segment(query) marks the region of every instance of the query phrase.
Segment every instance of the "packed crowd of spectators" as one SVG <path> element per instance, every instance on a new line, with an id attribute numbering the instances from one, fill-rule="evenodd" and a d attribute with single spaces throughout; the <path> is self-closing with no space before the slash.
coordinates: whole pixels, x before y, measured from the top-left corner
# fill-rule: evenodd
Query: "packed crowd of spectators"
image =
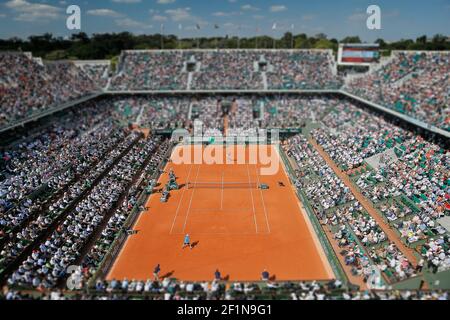
<path id="1" fill-rule="evenodd" d="M 4 245 L 0 253 L 0 268 L 6 266 L 20 255 L 54 223 L 58 219 L 64 215 L 66 209 L 70 206 L 74 205 L 81 195 L 89 190 L 93 181 L 100 175 L 107 164 L 101 162 L 97 167 L 91 168 L 96 164 L 111 151 L 111 146 L 115 146 L 118 150 L 122 150 L 130 143 L 119 144 L 128 135 L 125 130 L 117 129 L 106 136 L 105 133 L 112 129 L 109 123 L 98 127 L 96 131 L 90 134 L 88 138 L 84 139 L 85 143 L 82 148 L 92 148 L 90 154 L 86 152 L 84 157 L 79 157 L 83 162 L 69 172 L 69 177 L 62 183 L 51 186 L 51 192 L 47 192 L 43 201 L 26 210 L 26 215 L 23 214 L 15 216 L 16 210 L 8 213 L 7 217 L 15 217 L 11 224 L 2 226 L 2 229 L 10 227 L 5 234 Z M 6 218 L 2 222 L 9 222 Z"/>
<path id="2" fill-rule="evenodd" d="M 61 62 L 44 64 L 42 61 L 35 59 L 29 54 L 21 53 L 8 53 L 2 52 L 0 56 L 0 127 L 14 121 L 20 120 L 38 112 L 51 108 L 59 104 L 77 99 L 99 90 L 99 88 L 95 82 L 72 62 Z"/>
<path id="3" fill-rule="evenodd" d="M 110 90 L 186 90 L 187 84 L 187 77 L 188 73 L 185 69 L 185 64 L 189 56 L 187 52 L 179 51 L 125 51 L 121 54 L 118 74 L 114 76 L 111 82 Z"/>
<path id="4" fill-rule="evenodd" d="M 136 106 L 140 112 L 140 116 L 138 115 L 137 122 L 140 126 L 149 127 L 153 129 L 173 129 L 184 128 L 188 119 L 188 114 L 190 103 L 190 98 L 166 97 L 155 98 L 137 98 L 121 100 L 118 105 L 129 105 Z"/>
<path id="5" fill-rule="evenodd" d="M 374 268 L 383 273 L 388 283 L 404 280 L 417 274 L 416 270 L 398 248 L 395 244 L 391 242 L 375 220 L 362 207 L 349 189 L 334 172 L 303 135 L 297 135 L 289 140 L 286 149 L 288 155 L 295 160 L 298 166 L 296 170 L 297 179 L 296 186 L 304 192 L 318 218 L 333 234 L 339 246 L 343 249 L 342 254 L 347 265 L 351 266 L 353 274 L 362 276 L 366 282 L 373 273 Z"/>
<path id="6" fill-rule="evenodd" d="M 117 74 L 112 77 L 110 90 L 199 90 L 222 89 L 226 90 L 305 89 L 339 89 L 343 83 L 333 70 L 334 59 L 330 51 L 320 50 L 258 50 L 190 51 L 124 51 L 121 57 Z M 449 93 L 449 53 L 423 52 L 399 52 L 394 54 L 392 61 L 367 75 L 358 78 L 346 86 L 345 90 L 447 130 L 450 130 L 448 101 Z M 0 77 L 1 108 L 0 115 L 0 126 L 16 120 L 25 118 L 37 112 L 65 102 L 71 101 L 104 88 L 109 82 L 109 65 L 104 63 L 87 63 L 57 62 L 45 64 L 27 54 L 19 53 L 1 53 L 0 58 L 0 69 L 5 70 Z M 191 62 L 195 67 L 187 68 Z"/>
<path id="7" fill-rule="evenodd" d="M 314 121 L 322 118 L 324 114 L 336 103 L 333 99 L 319 98 L 309 98 L 290 96 L 272 96 L 260 99 L 264 107 L 264 111 L 263 120 L 261 126 L 265 128 L 300 128 L 304 126 L 308 120 Z"/>
<path id="8" fill-rule="evenodd" d="M 162 129 L 191 128 L 195 120 L 202 120 L 207 135 L 221 134 L 227 128 L 228 134 L 234 136 L 272 127 L 287 128 L 300 128 L 311 122 L 320 127 L 311 131 L 312 137 L 342 169 L 348 172 L 368 167 L 367 171 L 355 174 L 354 183 L 398 232 L 402 240 L 416 249 L 430 270 L 438 272 L 450 269 L 449 233 L 437 221 L 449 215 L 450 161 L 449 150 L 373 113 L 360 108 L 347 101 L 329 98 L 283 96 L 191 97 L 168 97 L 118 97 L 90 103 L 71 111 L 57 123 L 53 123 L 34 136 L 2 151 L 2 179 L 0 183 L 0 271 L 26 252 L 26 257 L 8 279 L 8 285 L 41 288 L 54 288 L 66 275 L 67 267 L 75 262 L 83 263 L 83 275 L 89 280 L 107 254 L 122 227 L 136 205 L 140 189 L 132 184 L 141 170 L 152 172 L 164 159 L 162 153 L 156 151 L 161 141 L 151 136 L 144 141 L 139 133 L 122 128 L 125 123 L 136 123 L 152 130 Z M 372 282 L 374 270 L 382 272 L 383 282 L 393 283 L 414 277 L 418 272 L 363 207 L 302 134 L 289 139 L 286 150 L 297 165 L 297 186 L 305 195 L 323 226 L 329 229 L 352 273 Z M 236 291 L 251 299 L 259 294 L 256 284 L 233 284 L 231 293 L 218 283 L 208 284 L 179 283 L 169 279 L 159 282 L 125 280 L 106 283 L 98 281 L 93 299 L 123 299 L 135 293 L 169 299 L 198 298 L 234 298 Z M 311 284 L 303 284 L 289 296 L 293 299 L 363 299 L 382 297 L 423 298 L 447 298 L 446 293 L 383 293 L 379 296 L 369 293 L 341 293 L 332 296 Z M 178 72 L 161 68 L 159 72 L 167 72 L 162 78 L 153 78 L 143 71 L 149 65 L 157 63 L 135 55 L 124 57 L 124 70 L 130 69 L 136 58 L 141 67 L 137 79 L 151 88 L 158 81 L 164 82 Z M 66 84 L 74 66 L 69 63 L 55 63 L 45 67 L 48 75 L 55 77 L 62 72 L 60 79 Z M 372 168 L 365 161 L 388 151 L 395 152 L 396 157 L 380 167 Z M 100 74 L 100 70 L 84 71 L 92 81 Z M 224 105 L 231 103 L 228 122 L 224 122 Z M 21 298 L 20 293 L 8 291 L 8 299 Z M 86 243 L 95 236 L 99 236 L 91 248 L 87 248 Z M 284 284 L 270 283 L 269 288 L 279 290 Z M 61 92 L 69 92 L 70 85 L 61 85 Z M 245 80 L 230 77 L 230 86 L 237 82 Z M 205 60 L 225 59 L 214 54 Z M 233 57 L 228 63 L 239 65 Z M 127 81 L 134 82 L 131 72 Z M 184 55 L 177 66 L 183 66 Z M 150 167 L 143 168 L 148 158 Z M 157 56 L 161 65 L 165 58 Z M 84 86 L 75 85 L 80 92 Z M 4 82 L 0 77 L 0 91 Z M 216 69 L 219 74 L 227 71 Z M 30 247 L 36 248 L 28 254 Z M 272 64 L 270 56 L 265 57 Z"/>
<path id="9" fill-rule="evenodd" d="M 79 68 L 95 83 L 101 88 L 104 89 L 107 85 L 109 81 L 110 75 L 110 65 L 109 61 L 107 62 L 88 62 L 86 63 L 82 62 L 75 65 Z"/>
<path id="10" fill-rule="evenodd" d="M 382 178 L 381 182 L 369 183 L 363 183 L 364 176 L 360 177 L 358 182 L 360 187 L 371 201 L 378 205 L 381 211 L 399 232 L 401 237 L 407 244 L 415 246 L 423 244 L 424 247 L 437 241 L 440 246 L 430 245 L 438 252 L 436 256 L 428 254 L 418 248 L 427 260 L 433 263 L 432 269 L 441 271 L 450 268 L 450 257 L 448 231 L 437 220 L 450 215 L 449 194 L 449 179 L 448 174 L 450 166 L 450 155 L 448 150 L 443 149 L 439 146 L 429 142 L 418 136 L 415 136 L 401 145 L 398 152 L 399 159 L 377 170 L 373 173 Z"/>
<path id="11" fill-rule="evenodd" d="M 330 51 L 316 50 L 277 51 L 267 50 L 218 50 L 190 51 L 125 51 L 122 55 L 118 74 L 112 80 L 111 90 L 255 90 L 276 89 L 280 90 L 293 89 L 337 89 L 341 87 L 343 81 L 333 72 L 334 58 Z M 263 74 L 267 73 L 267 80 Z M 189 79 L 188 73 L 193 77 Z"/>
<path id="12" fill-rule="evenodd" d="M 176 300 L 250 300 L 273 299 L 306 300 L 449 300 L 449 292 L 436 290 L 423 291 L 409 290 L 374 290 L 360 291 L 343 289 L 341 283 L 337 280 L 324 283 L 314 281 L 308 282 L 265 283 L 261 284 L 253 283 L 231 283 L 228 287 L 224 283 L 207 281 L 196 283 L 175 281 L 167 278 L 160 282 L 150 280 L 144 281 L 131 281 L 125 279 L 121 281 L 113 280 L 109 282 L 100 281 L 96 283 L 95 289 L 88 292 L 69 293 L 57 290 L 41 293 L 30 293 L 14 290 L 4 289 L 3 294 L 0 294 L 0 299 L 9 300 Z"/>
<path id="13" fill-rule="evenodd" d="M 333 111 L 326 115 L 322 120 L 327 125 L 313 131 L 312 136 L 343 170 L 356 170 L 354 182 L 366 198 L 372 202 L 383 216 L 397 232 L 404 243 L 416 249 L 423 257 L 432 271 L 436 272 L 450 269 L 449 232 L 439 220 L 450 215 L 449 193 L 450 183 L 448 174 L 450 167 L 450 152 L 446 147 L 427 140 L 419 135 L 400 127 L 393 121 L 384 119 L 379 115 L 359 109 L 347 103 L 333 107 Z M 368 158 L 381 155 L 375 167 L 367 166 Z M 390 161 L 381 161 L 387 151 L 391 151 Z"/>
<path id="14" fill-rule="evenodd" d="M 107 169 L 107 174 L 95 185 L 87 196 L 77 204 L 57 227 L 48 239 L 29 255 L 18 269 L 12 273 L 8 280 L 9 285 L 51 288 L 57 285 L 59 280 L 66 276 L 68 267 L 77 259 L 82 252 L 83 248 L 92 236 L 99 231 L 99 227 L 104 220 L 114 213 L 118 203 L 134 178 L 140 171 L 144 163 L 158 145 L 150 137 L 148 140 L 137 142 L 132 148 L 120 159 L 121 150 L 117 147 L 114 151 L 119 157 L 117 163 Z M 133 132 L 127 140 L 132 142 L 141 133 Z"/>
<path id="15" fill-rule="evenodd" d="M 5 240 L 5 245 L 1 252 L 2 257 L 0 267 L 5 267 L 33 245 L 35 245 L 34 240 L 39 241 L 39 238 L 47 232 L 52 224 L 63 218 L 69 209 L 74 206 L 81 200 L 82 196 L 91 190 L 97 179 L 100 179 L 104 171 L 111 165 L 111 161 L 132 144 L 136 138 L 133 134 L 127 137 L 125 132 L 119 130 L 103 140 L 97 141 L 87 146 L 99 149 L 94 152 L 94 159 L 82 172 L 78 173 L 68 182 L 68 186 L 54 189 L 55 196 L 47 199 L 43 205 L 30 212 L 29 220 L 19 221 L 15 227 Z M 106 156 L 111 157 L 111 160 L 101 161 L 100 160 Z M 113 145 L 114 150 L 110 149 Z"/>
<path id="16" fill-rule="evenodd" d="M 446 52 L 395 52 L 390 62 L 373 71 L 367 76 L 359 77 L 347 84 L 345 89 L 354 94 L 360 96 L 389 108 L 445 130 L 450 131 L 450 109 L 449 105 L 450 89 L 450 54 Z"/>
<path id="17" fill-rule="evenodd" d="M 112 113 L 102 105 L 95 104 L 74 110 L 66 117 L 44 129 L 32 140 L 22 142 L 2 152 L 2 157 L 4 161 L 3 174 L 6 178 L 0 182 L 0 231 L 10 228 L 28 216 L 33 204 L 29 196 L 42 187 L 48 187 L 57 189 L 68 183 L 73 173 L 78 173 L 88 166 L 90 158 L 95 159 L 102 150 L 103 139 L 110 135 L 114 125 L 111 118 Z M 99 125 L 98 130 L 88 130 Z"/>
<path id="18" fill-rule="evenodd" d="M 335 100 L 333 104 L 333 110 L 320 120 L 327 126 L 313 131 L 312 135 L 338 165 L 347 170 L 359 167 L 366 159 L 392 148 L 408 139 L 414 134 L 390 123 L 381 117 L 376 117 L 372 114 L 359 108 L 348 101 L 343 101 Z"/>
<path id="19" fill-rule="evenodd" d="M 121 205 L 111 217 L 102 232 L 100 236 L 90 250 L 83 259 L 81 266 L 80 274 L 86 283 L 95 275 L 106 256 L 111 250 L 115 240 L 123 233 L 128 234 L 128 230 L 125 225 L 136 209 L 138 213 L 142 209 L 142 205 L 138 202 L 139 198 L 145 190 L 146 185 L 151 183 L 150 178 L 159 174 L 158 170 L 166 160 L 170 145 L 169 141 L 165 141 L 161 143 L 161 138 L 155 137 L 154 140 L 158 146 L 147 165 L 142 171 L 141 177 L 131 186 Z"/>
<path id="20" fill-rule="evenodd" d="M 265 52 L 264 56 L 270 66 L 267 78 L 269 89 L 325 89 L 339 89 L 342 84 L 342 80 L 337 77 L 333 72 L 332 67 L 334 58 L 331 51 L 313 50 L 302 50 L 300 51 L 273 51 Z"/>
<path id="21" fill-rule="evenodd" d="M 195 53 L 196 60 L 201 64 L 199 72 L 195 72 L 193 78 L 191 86 L 191 90 L 244 90 L 248 89 L 259 90 L 263 90 L 263 82 L 261 72 L 255 67 L 261 56 L 261 52 L 255 51 L 241 50 L 243 51 L 208 51 L 200 53 Z"/>
<path id="22" fill-rule="evenodd" d="M 203 125 L 203 133 L 206 135 L 214 135 L 215 132 L 222 134 L 224 128 L 223 115 L 222 105 L 223 101 L 219 98 L 213 97 L 204 97 L 200 98 L 196 98 L 192 99 L 191 104 L 191 112 L 190 119 L 193 124 L 195 130 L 195 122 L 200 121 Z"/>

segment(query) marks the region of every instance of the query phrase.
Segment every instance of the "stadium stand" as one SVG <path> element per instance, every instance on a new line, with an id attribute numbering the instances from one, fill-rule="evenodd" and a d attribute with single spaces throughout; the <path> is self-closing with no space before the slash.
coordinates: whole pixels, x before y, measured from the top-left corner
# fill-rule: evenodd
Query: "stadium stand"
<path id="1" fill-rule="evenodd" d="M 228 94 L 152 95 L 123 95 L 129 91 L 194 90 L 238 90 L 339 89 L 343 81 L 332 70 L 332 52 L 322 50 L 245 50 L 193 51 L 123 51 L 117 73 L 110 79 L 110 64 L 61 62 L 44 64 L 26 53 L 0 53 L 0 126 L 109 87 L 110 91 L 102 98 L 80 104 L 11 143 L 2 142 L 0 169 L 0 281 L 8 285 L 0 299 L 14 300 L 27 299 L 252 299 L 265 297 L 304 300 L 422 299 L 427 300 L 448 299 L 448 292 L 436 290 L 390 290 L 395 286 L 416 279 L 425 279 L 424 273 L 438 275 L 450 271 L 449 231 L 439 220 L 450 216 L 450 156 L 448 145 L 440 138 L 415 129 L 393 118 L 374 111 L 340 95 L 262 94 L 235 92 Z M 293 179 L 295 188 L 320 223 L 320 232 L 336 249 L 344 270 L 372 290 L 355 290 L 345 278 L 324 282 L 304 282 L 230 283 L 214 282 L 192 283 L 166 278 L 159 282 L 121 279 L 105 282 L 104 275 L 130 229 L 131 222 L 140 212 L 151 180 L 160 176 L 160 166 L 168 160 L 172 145 L 160 132 L 170 133 L 175 129 L 192 130 L 195 120 L 201 120 L 207 135 L 238 136 L 273 128 L 297 130 L 282 141 L 283 149 L 295 168 Z M 409 53 L 397 52 L 388 64 L 346 85 L 344 90 L 448 130 L 448 110 L 449 68 L 448 53 Z M 59 290 L 68 276 L 67 267 L 74 264 L 82 266 L 78 271 L 84 286 L 82 290 L 71 292 Z M 370 203 L 378 216 L 374 216 L 318 151 L 316 143 Z M 414 253 L 415 262 L 404 255 L 403 244 Z"/>
<path id="2" fill-rule="evenodd" d="M 332 72 L 333 59 L 332 52 L 327 50 L 310 50 L 288 51 L 277 51 L 268 52 L 263 55 L 269 64 L 268 71 L 268 85 L 270 89 L 337 89 L 341 87 L 342 83 L 340 79 Z"/>
<path id="3" fill-rule="evenodd" d="M 117 90 L 244 90 L 287 89 L 338 89 L 342 84 L 342 80 L 337 77 L 332 70 L 333 62 L 331 51 L 323 50 L 298 50 L 294 51 L 278 50 L 227 50 L 173 51 L 125 51 L 122 55 L 118 74 L 113 78 L 111 89 Z M 192 69 L 187 68 L 189 64 L 193 65 Z"/>
<path id="4" fill-rule="evenodd" d="M 244 90 L 249 89 L 258 90 L 263 90 L 263 84 L 261 72 L 255 66 L 259 60 L 262 54 L 261 52 L 244 50 L 240 51 L 212 51 L 203 53 L 197 52 L 194 54 L 196 61 L 199 61 L 200 65 L 199 71 L 194 73 L 191 90 Z"/>
<path id="5" fill-rule="evenodd" d="M 187 85 L 187 74 L 184 64 L 188 54 L 181 51 L 124 51 L 121 56 L 117 75 L 112 80 L 110 89 L 117 90 L 185 90 Z"/>
<path id="6" fill-rule="evenodd" d="M 1 52 L 0 57 L 0 103 L 2 107 L 0 113 L 0 127 L 10 122 L 25 118 L 37 112 L 45 109 L 49 109 L 59 104 L 79 98 L 88 94 L 99 90 L 98 85 L 88 76 L 71 62 L 62 62 L 43 64 L 40 60 L 32 58 L 31 54 Z"/>
<path id="7" fill-rule="evenodd" d="M 296 159 L 299 164 L 297 186 L 304 191 L 323 225 L 329 227 L 340 247 L 344 249 L 341 253 L 345 256 L 345 263 L 352 266 L 352 273 L 357 274 L 367 279 L 372 273 L 375 266 L 379 271 L 389 275 L 389 282 L 399 281 L 415 275 L 414 269 L 401 254 L 393 243 L 389 243 L 389 239 L 373 219 L 364 210 L 350 191 L 334 173 L 317 152 L 309 144 L 305 137 L 297 136 L 289 141 L 288 155 Z"/>
<path id="8" fill-rule="evenodd" d="M 435 272 L 447 270 L 449 265 L 448 248 L 448 231 L 436 220 L 449 215 L 448 194 L 448 175 L 450 155 L 448 149 L 426 140 L 422 137 L 405 130 L 372 114 L 348 105 L 342 105 L 326 116 L 323 120 L 329 127 L 313 130 L 312 135 L 343 170 L 358 169 L 353 172 L 355 184 L 362 190 L 365 197 L 371 201 L 385 218 L 398 232 L 403 241 L 417 250 L 429 263 L 429 267 L 433 268 Z M 376 168 L 364 165 L 365 161 L 375 154 L 385 154 L 380 157 Z M 387 157 L 386 150 L 392 152 Z M 366 116 L 370 121 L 365 123 Z M 430 240 L 431 246 L 425 243 Z"/>
<path id="9" fill-rule="evenodd" d="M 82 70 L 91 80 L 101 88 L 105 88 L 108 84 L 110 76 L 110 70 L 111 66 L 109 61 L 75 61 L 76 66 Z"/>
<path id="10" fill-rule="evenodd" d="M 449 76 L 450 72 L 450 54 L 446 52 L 395 52 L 390 62 L 372 71 L 369 75 L 358 78 L 346 85 L 344 89 L 350 92 L 387 107 L 445 130 L 450 131 L 449 100 L 450 80 Z"/>

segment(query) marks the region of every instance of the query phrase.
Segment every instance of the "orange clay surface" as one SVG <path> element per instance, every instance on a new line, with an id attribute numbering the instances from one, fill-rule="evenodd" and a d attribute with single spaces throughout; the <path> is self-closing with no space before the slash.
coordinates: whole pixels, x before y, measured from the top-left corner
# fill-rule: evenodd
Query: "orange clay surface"
<path id="1" fill-rule="evenodd" d="M 234 150 L 220 146 L 180 146 L 175 149 L 172 155 L 172 161 L 189 152 L 206 150 L 233 164 L 177 164 L 175 160 L 166 166 L 165 171 L 173 169 L 182 188 L 177 191 L 172 191 L 168 203 L 160 203 L 160 194 L 153 194 L 149 199 L 147 205 L 148 211 L 141 214 L 134 228 L 139 233 L 129 237 L 106 279 L 128 279 L 145 280 L 153 278 L 153 270 L 157 263 L 161 264 L 161 277 L 168 276 L 186 281 L 203 281 L 212 280 L 216 269 L 220 270 L 223 277 L 231 281 L 259 281 L 262 270 L 266 268 L 277 281 L 296 280 L 332 280 L 334 276 L 306 215 L 300 208 L 300 203 L 291 186 L 276 148 L 271 146 L 267 147 L 279 165 L 276 175 L 261 175 L 260 167 L 269 167 L 259 161 L 249 162 L 250 149 L 243 146 L 232 146 Z M 247 188 L 237 189 L 203 189 L 197 188 L 189 189 L 184 186 L 187 182 L 231 182 L 267 184 L 271 189 L 265 190 Z M 184 234 L 189 234 L 192 242 L 197 244 L 193 249 L 182 249 Z M 163 174 L 159 181 L 159 190 L 168 181 L 168 174 Z M 246 164 L 237 164 L 237 160 L 245 155 Z M 278 186 L 281 181 L 285 186 Z"/>

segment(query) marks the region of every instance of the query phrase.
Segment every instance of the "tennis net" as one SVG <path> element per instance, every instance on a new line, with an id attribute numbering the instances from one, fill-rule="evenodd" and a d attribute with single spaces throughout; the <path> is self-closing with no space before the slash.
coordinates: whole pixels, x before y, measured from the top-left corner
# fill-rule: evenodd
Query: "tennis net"
<path id="1" fill-rule="evenodd" d="M 187 188 L 190 189 L 255 189 L 259 188 L 257 183 L 247 182 L 190 182 L 188 183 L 187 184 Z"/>

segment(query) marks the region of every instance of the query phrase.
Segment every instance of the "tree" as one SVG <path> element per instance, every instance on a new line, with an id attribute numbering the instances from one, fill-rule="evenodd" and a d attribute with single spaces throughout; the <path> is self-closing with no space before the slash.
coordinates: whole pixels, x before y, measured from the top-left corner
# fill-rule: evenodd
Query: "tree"
<path id="1" fill-rule="evenodd" d="M 360 36 L 348 36 L 341 40 L 341 43 L 346 43 L 350 44 L 357 43 L 361 43 L 361 41 L 359 37 Z"/>
<path id="2" fill-rule="evenodd" d="M 318 49 L 332 49 L 334 48 L 334 44 L 329 40 L 325 39 L 321 39 L 315 43 L 315 48 Z"/>
<path id="3" fill-rule="evenodd" d="M 447 37 L 441 34 L 437 34 L 432 38 L 432 42 L 436 44 L 441 44 L 446 42 Z"/>
<path id="4" fill-rule="evenodd" d="M 71 40 L 75 42 L 79 41 L 83 43 L 88 43 L 89 41 L 90 40 L 88 35 L 84 32 L 80 32 L 80 33 L 73 34 L 72 33 Z"/>
<path id="5" fill-rule="evenodd" d="M 416 43 L 422 44 L 426 44 L 427 42 L 427 37 L 428 36 L 424 35 L 420 37 L 419 36 L 416 40 Z"/>
<path id="6" fill-rule="evenodd" d="M 380 49 L 385 49 L 387 46 L 386 42 L 382 39 L 380 38 L 378 39 L 374 42 L 380 46 Z"/>
<path id="7" fill-rule="evenodd" d="M 293 43 L 294 37 L 292 33 L 290 32 L 286 32 L 281 40 L 282 45 L 281 46 L 281 47 L 286 48 L 291 48 Z"/>
<path id="8" fill-rule="evenodd" d="M 52 34 L 34 35 L 27 39 L 13 38 L 4 40 L 0 39 L 0 50 L 7 51 L 30 51 L 35 56 L 45 57 L 47 59 L 107 59 L 111 57 L 120 55 L 122 50 L 143 49 L 159 49 L 161 45 L 161 34 L 154 34 L 134 35 L 128 32 L 87 35 L 85 32 L 73 34 L 68 40 L 60 37 L 55 38 Z M 392 50 L 450 50 L 450 40 L 444 35 L 438 34 L 431 37 L 424 35 L 414 40 L 404 39 L 390 43 L 385 42 L 382 38 L 376 40 L 382 50 L 382 54 L 388 54 Z M 294 36 L 291 32 L 286 32 L 282 38 L 277 41 L 277 48 L 291 48 L 293 39 L 295 48 L 300 49 L 318 48 L 323 49 L 332 49 L 336 52 L 338 48 L 338 40 L 334 39 L 328 40 L 326 35 L 322 33 L 310 38 L 305 32 Z M 215 48 L 218 42 L 222 48 L 237 48 L 238 44 L 237 37 L 225 37 L 203 38 L 198 40 L 202 48 Z M 197 38 L 178 39 L 176 35 L 164 35 L 164 45 L 167 50 L 176 48 L 191 49 L 197 47 Z M 265 35 L 256 37 L 244 38 L 239 39 L 241 48 L 273 48 L 273 38 Z M 348 36 L 340 41 L 346 43 L 361 43 L 361 39 L 357 36 Z"/>

